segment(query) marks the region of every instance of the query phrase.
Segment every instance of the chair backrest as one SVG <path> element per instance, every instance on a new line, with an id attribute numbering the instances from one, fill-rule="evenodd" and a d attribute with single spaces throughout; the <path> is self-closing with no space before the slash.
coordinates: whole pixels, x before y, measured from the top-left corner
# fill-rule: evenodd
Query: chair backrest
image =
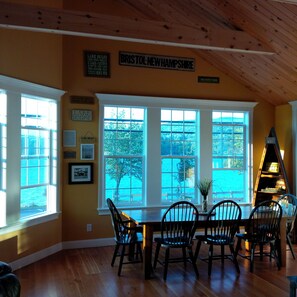
<path id="1" fill-rule="evenodd" d="M 240 207 L 235 201 L 231 200 L 223 200 L 214 205 L 209 212 L 208 216 L 207 216 L 206 220 L 209 221 L 215 220 L 217 222 L 216 224 L 212 223 L 206 225 L 205 231 L 205 235 L 215 237 L 218 241 L 221 237 L 225 242 L 229 240 L 232 241 L 235 235 L 238 230 L 241 218 L 242 212 Z"/>
<path id="2" fill-rule="evenodd" d="M 191 244 L 194 235 L 196 230 L 198 221 L 199 213 L 196 207 L 191 203 L 187 201 L 178 201 L 170 206 L 163 215 L 161 223 L 161 237 L 166 241 L 171 244 L 175 244 L 176 246 L 186 244 Z"/>
<path id="3" fill-rule="evenodd" d="M 282 208 L 283 214 L 283 215 L 287 215 L 289 217 L 287 220 L 287 231 L 288 233 L 292 231 L 294 228 L 294 223 L 296 218 L 297 212 L 297 198 L 295 195 L 287 193 L 279 197 L 278 201 Z"/>
<path id="4" fill-rule="evenodd" d="M 278 238 L 279 234 L 280 227 L 280 223 L 282 216 L 282 208 L 278 202 L 273 200 L 268 200 L 257 204 L 251 212 L 247 225 L 246 230 L 252 240 L 258 242 L 267 243 Z"/>
<path id="5" fill-rule="evenodd" d="M 113 229 L 114 231 L 115 237 L 117 241 L 126 242 L 132 242 L 135 237 L 136 233 L 133 229 L 129 228 L 127 224 L 122 218 L 122 217 L 116 206 L 115 206 L 113 202 L 109 197 L 107 200 L 107 204 L 109 208 L 112 220 Z"/>

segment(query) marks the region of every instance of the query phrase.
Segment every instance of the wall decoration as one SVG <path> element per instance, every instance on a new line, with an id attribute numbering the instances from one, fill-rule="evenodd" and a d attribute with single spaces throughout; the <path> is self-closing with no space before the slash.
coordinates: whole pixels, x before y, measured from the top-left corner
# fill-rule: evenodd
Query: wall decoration
<path id="1" fill-rule="evenodd" d="M 95 98 L 91 96 L 76 96 L 72 95 L 74 96 L 70 96 L 70 103 L 73 104 L 95 104 Z"/>
<path id="2" fill-rule="evenodd" d="M 94 160 L 94 146 L 96 145 L 92 144 L 81 144 L 81 160 Z"/>
<path id="3" fill-rule="evenodd" d="M 93 163 L 69 163 L 68 166 L 69 166 L 68 170 L 69 178 L 69 184 L 92 184 L 93 182 Z"/>
<path id="4" fill-rule="evenodd" d="M 63 133 L 63 146 L 66 147 L 76 147 L 76 130 L 64 130 Z"/>
<path id="5" fill-rule="evenodd" d="M 92 110 L 80 109 L 72 109 L 71 114 L 71 119 L 74 121 L 92 121 L 93 116 L 93 112 Z"/>
<path id="6" fill-rule="evenodd" d="M 110 77 L 110 57 L 109 53 L 104 52 L 86 51 L 84 52 L 85 72 L 85 76 L 92 77 Z"/>
<path id="7" fill-rule="evenodd" d="M 74 151 L 64 151 L 63 154 L 64 159 L 76 159 L 76 152 Z"/>
<path id="8" fill-rule="evenodd" d="M 195 59 L 191 58 L 177 57 L 168 56 L 154 55 L 137 53 L 125 52 L 119 52 L 119 64 L 125 66 L 145 67 L 148 68 L 155 68 L 171 70 L 188 71 L 195 71 Z"/>
<path id="9" fill-rule="evenodd" d="M 216 83 L 216 84 L 220 83 L 220 79 L 219 77 L 203 76 L 198 76 L 198 83 Z"/>

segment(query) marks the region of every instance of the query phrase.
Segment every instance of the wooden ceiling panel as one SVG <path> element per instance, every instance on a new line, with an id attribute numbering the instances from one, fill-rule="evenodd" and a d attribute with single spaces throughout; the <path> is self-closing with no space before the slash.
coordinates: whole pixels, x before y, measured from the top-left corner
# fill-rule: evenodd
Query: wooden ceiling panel
<path id="1" fill-rule="evenodd" d="M 192 48 L 194 53 L 227 75 L 245 86 L 254 93 L 255 97 L 259 97 L 275 105 L 285 104 L 296 99 L 297 93 L 297 0 L 186 0 L 103 0 L 97 1 L 63 0 L 63 9 L 23 5 L 0 0 L 0 26 L 51 32 L 55 34 L 69 34 L 101 38 L 105 38 Z"/>

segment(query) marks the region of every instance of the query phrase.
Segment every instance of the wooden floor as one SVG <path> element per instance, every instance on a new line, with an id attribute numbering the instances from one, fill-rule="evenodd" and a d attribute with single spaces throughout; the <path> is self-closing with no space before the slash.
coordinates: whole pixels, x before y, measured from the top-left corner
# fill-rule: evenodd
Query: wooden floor
<path id="1" fill-rule="evenodd" d="M 268 258 L 261 262 L 258 258 L 255 263 L 254 273 L 249 272 L 248 260 L 238 257 L 241 273 L 237 275 L 233 263 L 227 260 L 223 269 L 219 261 L 214 262 L 211 279 L 207 274 L 207 264 L 199 259 L 197 263 L 200 276 L 197 281 L 191 265 L 188 265 L 185 272 L 183 264 L 178 263 L 170 264 L 166 283 L 162 277 L 163 270 L 161 266 L 156 267 L 154 279 L 144 281 L 142 271 L 142 263 L 124 265 L 121 278 L 117 276 L 118 261 L 113 268 L 110 264 L 113 251 L 113 247 L 100 247 L 81 249 L 65 250 L 25 267 L 15 271 L 20 280 L 22 288 L 21 297 L 63 297 L 124 296 L 139 297 L 152 296 L 156 297 L 163 296 L 177 297 L 188 296 L 211 296 L 228 297 L 232 296 L 261 297 L 289 297 L 289 283 L 286 277 L 286 267 L 278 271 L 274 261 L 269 262 Z M 288 250 L 287 255 L 288 266 L 297 265 L 297 260 L 294 261 Z M 207 255 L 207 250 L 203 246 L 201 253 Z M 294 249 L 297 253 L 297 245 Z"/>

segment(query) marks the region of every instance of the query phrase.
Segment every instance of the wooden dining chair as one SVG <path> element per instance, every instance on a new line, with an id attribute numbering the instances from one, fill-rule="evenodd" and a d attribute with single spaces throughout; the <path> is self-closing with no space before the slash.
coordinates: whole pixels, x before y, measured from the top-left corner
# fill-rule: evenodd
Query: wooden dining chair
<path id="1" fill-rule="evenodd" d="M 268 200 L 260 203 L 254 207 L 250 214 L 247 224 L 245 228 L 245 232 L 236 234 L 237 239 L 236 254 L 250 261 L 250 272 L 253 272 L 254 266 L 254 260 L 255 256 L 259 256 L 262 261 L 263 256 L 268 256 L 275 259 L 279 270 L 281 265 L 280 243 L 279 239 L 280 231 L 280 223 L 282 216 L 282 208 L 278 202 L 273 200 Z M 249 248 L 245 254 L 239 253 L 240 249 L 242 248 L 241 243 L 243 241 L 249 244 Z M 264 252 L 264 248 L 265 244 L 270 246 L 270 252 Z M 257 246 L 259 246 L 259 251 L 255 251 Z"/>
<path id="2" fill-rule="evenodd" d="M 235 266 L 238 274 L 240 271 L 235 252 L 234 243 L 235 234 L 238 230 L 242 212 L 240 206 L 235 202 L 231 200 L 223 200 L 212 207 L 207 216 L 206 221 L 206 226 L 203 235 L 196 235 L 197 243 L 195 254 L 195 260 L 199 257 L 200 248 L 202 243 L 209 245 L 208 257 L 200 257 L 201 260 L 208 262 L 208 276 L 211 276 L 212 266 L 213 259 L 214 260 L 220 259 L 223 266 L 225 258 L 226 259 L 232 260 Z M 231 254 L 225 254 L 225 246 L 229 246 Z M 214 255 L 214 246 L 220 247 L 220 253 L 216 252 Z"/>
<path id="3" fill-rule="evenodd" d="M 287 193 L 279 197 L 278 201 L 282 207 L 283 213 L 287 215 L 288 216 L 286 224 L 286 238 L 292 255 L 294 260 L 296 259 L 291 240 L 292 233 L 295 225 L 295 221 L 297 213 L 297 198 L 295 195 Z"/>
<path id="4" fill-rule="evenodd" d="M 185 267 L 187 262 L 191 262 L 192 263 L 197 279 L 199 275 L 192 249 L 193 241 L 193 237 L 197 226 L 199 213 L 196 207 L 191 203 L 187 201 L 180 201 L 171 205 L 164 214 L 161 221 L 161 230 L 160 237 L 155 238 L 156 248 L 154 262 L 154 270 L 159 263 L 164 266 L 163 279 L 166 280 L 168 268 L 168 264 L 172 262 L 184 262 Z M 171 258 L 170 253 L 171 248 L 175 250 L 180 249 L 182 250 L 182 258 L 175 255 Z M 165 248 L 165 259 L 161 261 L 159 258 L 159 253 L 161 248 Z M 188 256 L 186 255 L 188 250 Z"/>
<path id="5" fill-rule="evenodd" d="M 116 257 L 120 257 L 118 272 L 118 276 L 122 275 L 121 274 L 122 266 L 124 264 L 139 263 L 143 261 L 142 254 L 142 227 L 135 226 L 133 227 L 129 226 L 135 222 L 129 220 L 123 220 L 122 216 L 110 198 L 107 199 L 107 204 L 109 208 L 112 220 L 112 223 L 115 236 L 115 241 L 116 243 L 112 259 L 111 266 L 114 266 L 115 261 Z M 125 256 L 129 256 L 128 257 L 127 261 L 124 261 Z"/>

